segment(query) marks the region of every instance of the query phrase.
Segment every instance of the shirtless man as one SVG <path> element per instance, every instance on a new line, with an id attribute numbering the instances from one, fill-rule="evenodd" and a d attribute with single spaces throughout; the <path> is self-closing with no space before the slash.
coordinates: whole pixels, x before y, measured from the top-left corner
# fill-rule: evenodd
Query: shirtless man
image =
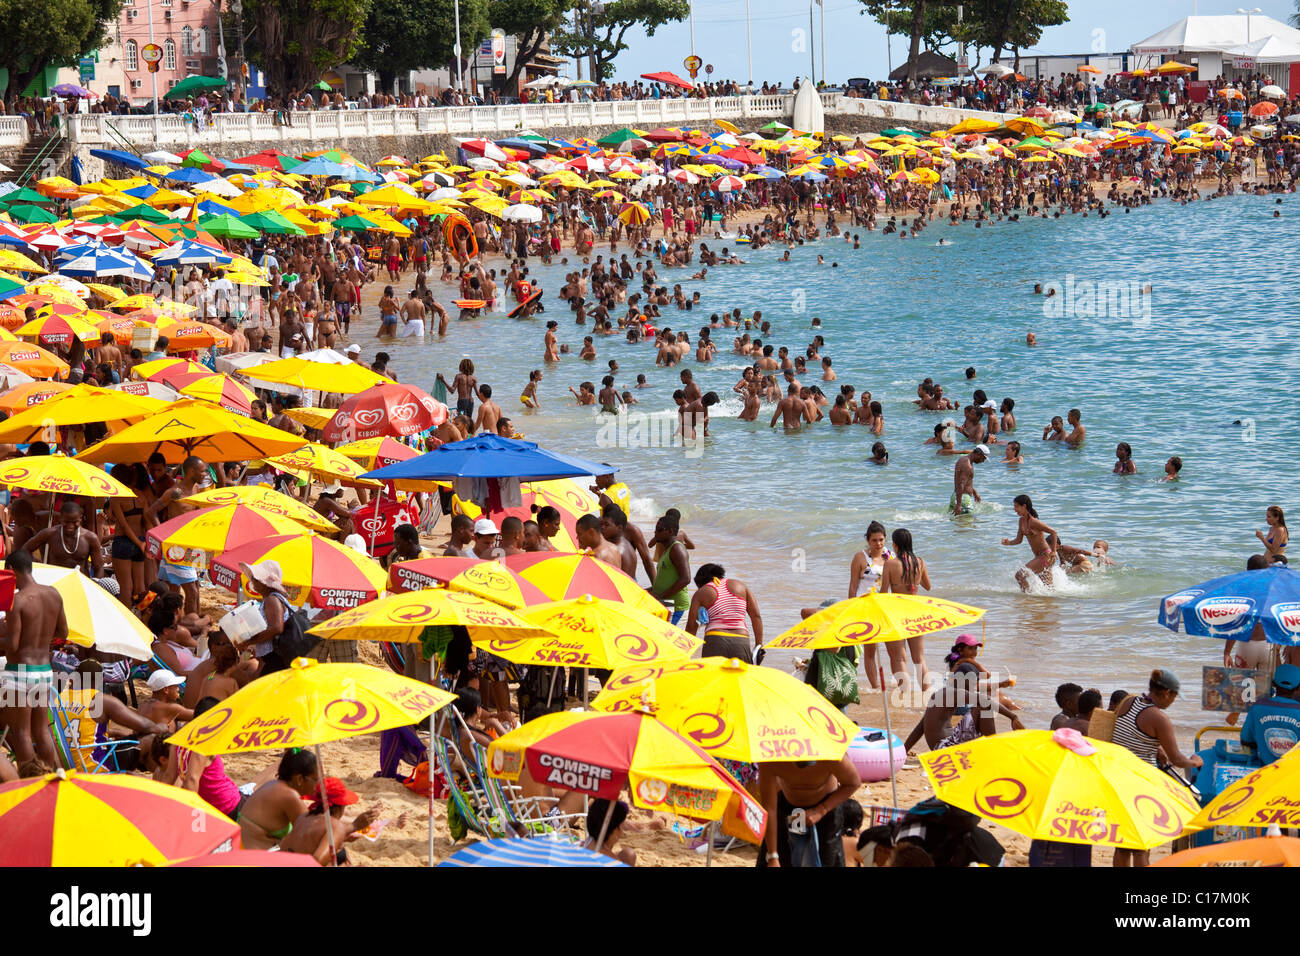
<path id="1" fill-rule="evenodd" d="M 417 295 L 417 291 L 411 290 L 407 299 L 401 306 L 400 312 L 403 323 L 404 335 L 414 334 L 406 331 L 407 323 L 418 322 L 420 326 L 418 335 L 422 336 L 426 317 L 426 311 L 424 303 Z"/>
<path id="2" fill-rule="evenodd" d="M 759 865 L 770 867 L 811 866 L 835 867 L 844 865 L 843 841 L 838 837 L 843 828 L 842 804 L 854 794 L 861 783 L 860 775 L 847 756 L 840 760 L 760 762 L 758 766 L 758 784 L 761 802 L 768 814 Z M 819 860 L 801 860 L 790 844 L 804 842 L 799 838 L 816 827 Z"/>
<path id="3" fill-rule="evenodd" d="M 490 385 L 484 384 L 478 387 L 478 393 L 481 403 L 474 424 L 473 432 L 483 432 L 489 434 L 496 434 L 498 421 L 501 417 L 502 412 L 499 406 L 491 400 L 492 390 Z"/>
<path id="4" fill-rule="evenodd" d="M 601 533 L 604 539 L 618 549 L 621 557 L 620 568 L 631 577 L 635 578 L 639 556 L 635 547 L 625 533 L 627 525 L 626 516 L 618 505 L 612 504 L 603 508 L 600 520 Z"/>
<path id="5" fill-rule="evenodd" d="M 102 576 L 103 559 L 102 548 L 98 536 L 82 526 L 84 510 L 81 504 L 72 500 L 65 500 L 60 508 L 60 524 L 39 532 L 26 543 L 27 550 L 32 553 L 45 546 L 45 563 L 86 572 L 88 565 L 94 578 Z"/>
<path id="6" fill-rule="evenodd" d="M 623 570 L 623 555 L 621 547 L 606 540 L 602 532 L 602 520 L 594 515 L 584 515 L 577 520 L 576 529 L 579 549 L 590 550 L 595 558 L 615 568 Z"/>
<path id="7" fill-rule="evenodd" d="M 396 236 L 390 236 L 385 246 L 386 265 L 390 282 L 396 282 L 400 276 L 401 265 L 400 244 Z"/>
<path id="8" fill-rule="evenodd" d="M 346 330 L 349 323 L 355 297 L 355 286 L 346 276 L 339 276 L 334 282 L 330 292 L 337 323 Z"/>
<path id="9" fill-rule="evenodd" d="M 8 729 L 8 742 L 15 754 L 20 777 L 41 776 L 59 766 L 46 709 L 55 687 L 51 662 L 51 641 L 67 637 L 68 631 L 62 597 L 54 588 L 38 584 L 32 576 L 32 555 L 24 549 L 8 556 L 6 567 L 15 574 L 16 591 L 12 608 L 6 615 L 4 648 L 6 663 L 0 674 L 0 718 Z"/>
<path id="10" fill-rule="evenodd" d="M 150 517 L 156 520 L 166 520 L 197 509 L 196 505 L 183 503 L 182 500 L 200 491 L 200 483 L 206 471 L 206 463 L 198 456 L 191 456 L 183 463 L 179 480 L 170 488 L 158 497 L 147 510 Z M 199 597 L 198 570 L 192 566 L 171 563 L 163 559 L 158 570 L 159 578 L 168 584 L 173 593 L 178 591 L 185 596 L 184 613 L 197 615 L 199 611 Z M 166 518 L 160 518 L 160 511 L 166 511 Z"/>
<path id="11" fill-rule="evenodd" d="M 829 413 L 829 419 L 832 426 L 846 426 L 851 424 L 852 417 L 847 408 L 847 398 L 844 394 L 836 395 L 834 404 Z"/>
<path id="12" fill-rule="evenodd" d="M 304 342 L 305 330 L 299 314 L 296 310 L 287 310 L 282 318 L 279 328 L 278 346 L 280 358 L 290 358 L 296 354 L 296 346 Z"/>
<path id="13" fill-rule="evenodd" d="M 813 420 L 809 415 L 807 403 L 800 398 L 800 386 L 792 383 L 787 390 L 787 396 L 778 403 L 769 424 L 770 428 L 774 427 L 779 419 L 783 419 L 785 429 L 790 430 L 799 428 L 804 420 L 811 424 Z"/>
<path id="14" fill-rule="evenodd" d="M 979 444 L 969 453 L 957 459 L 954 468 L 954 491 L 949 508 L 955 516 L 969 513 L 975 503 L 979 503 L 981 499 L 973 484 L 974 465 L 985 462 L 990 454 L 987 445 Z"/>
<path id="15" fill-rule="evenodd" d="M 1072 430 L 1067 434 L 1063 432 L 1053 436 L 1053 440 L 1061 441 L 1073 448 L 1078 448 L 1084 440 L 1086 433 L 1086 429 L 1081 423 L 1081 411 L 1076 408 L 1068 411 L 1067 420 Z"/>
<path id="16" fill-rule="evenodd" d="M 680 373 L 680 380 L 682 383 L 682 389 L 688 402 L 693 402 L 701 398 L 703 393 L 699 385 L 694 381 L 692 371 L 688 369 L 682 369 Z"/>

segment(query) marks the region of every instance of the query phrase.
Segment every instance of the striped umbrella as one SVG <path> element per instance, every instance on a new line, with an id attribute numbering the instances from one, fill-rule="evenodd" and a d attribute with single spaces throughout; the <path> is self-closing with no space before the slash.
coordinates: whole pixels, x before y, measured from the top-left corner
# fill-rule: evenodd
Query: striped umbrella
<path id="1" fill-rule="evenodd" d="M 357 462 L 367 470 L 372 470 L 419 456 L 420 452 L 387 436 L 358 440 L 336 448 L 337 452 Z"/>
<path id="2" fill-rule="evenodd" d="M 463 848 L 439 864 L 441 867 L 625 867 L 622 862 L 581 846 L 550 839 L 497 839 L 477 842 Z"/>
<path id="3" fill-rule="evenodd" d="M 40 404 L 73 387 L 69 383 L 53 382 L 31 382 L 16 386 L 0 396 L 0 410 L 11 415 L 32 406 Z"/>
<path id="4" fill-rule="evenodd" d="M 747 184 L 741 178 L 734 176 L 728 175 L 719 177 L 712 182 L 712 188 L 719 192 L 736 192 L 743 191 Z"/>
<path id="5" fill-rule="evenodd" d="M 213 560 L 209 575 L 215 584 L 232 592 L 238 589 L 242 576 L 240 565 L 253 565 L 266 560 L 276 560 L 282 569 L 284 583 L 290 602 L 296 605 L 308 604 L 312 607 L 337 610 L 352 608 L 377 598 L 385 588 L 386 575 L 378 563 L 358 551 L 319 535 L 290 534 L 255 541 L 223 553 Z"/>
<path id="6" fill-rule="evenodd" d="M 75 339 L 85 343 L 98 343 L 101 333 L 95 325 L 75 315 L 51 315 L 36 318 L 15 330 L 14 334 L 19 337 L 35 341 L 43 346 L 70 346 Z"/>
<path id="7" fill-rule="evenodd" d="M 247 543 L 282 534 L 306 534 L 306 527 L 293 519 L 239 504 L 206 508 L 182 514 L 149 530 L 146 536 L 147 555 L 178 564 L 192 564 L 197 558 L 192 552 L 223 552 Z"/>
<path id="8" fill-rule="evenodd" d="M 650 221 L 652 215 L 645 204 L 637 202 L 627 202 L 622 205 L 617 215 L 620 221 L 629 225 L 641 225 Z"/>
<path id="9" fill-rule="evenodd" d="M 0 824 L 7 836 L 0 844 L 0 866 L 47 867 L 51 866 L 116 867 L 157 864 L 208 853 L 239 835 L 239 826 L 194 793 L 130 774 L 90 774 L 60 770 L 52 774 L 0 785 Z"/>
<path id="10" fill-rule="evenodd" d="M 204 507 L 239 504 L 261 511 L 292 519 L 307 528 L 322 533 L 333 533 L 339 531 L 335 525 L 305 503 L 264 485 L 236 485 L 209 488 L 181 499 L 181 503 Z"/>
<path id="11" fill-rule="evenodd" d="M 443 556 L 396 563 L 389 568 L 389 589 L 395 593 L 424 590 L 446 584 L 449 589 L 471 593 L 513 609 L 536 604 L 548 603 L 550 599 L 536 586 L 495 560 Z"/>
<path id="12" fill-rule="evenodd" d="M 537 587 L 554 602 L 587 596 L 625 603 L 661 619 L 667 619 L 667 609 L 649 594 L 629 575 L 587 554 L 546 552 L 532 552 L 509 556 L 504 559 L 506 566 Z"/>
<path id="13" fill-rule="evenodd" d="M 257 396 L 248 388 L 225 374 L 206 372 L 200 373 L 177 374 L 167 377 L 166 383 L 177 389 L 181 394 L 211 402 L 230 411 L 246 416 L 251 414 L 251 404 Z"/>

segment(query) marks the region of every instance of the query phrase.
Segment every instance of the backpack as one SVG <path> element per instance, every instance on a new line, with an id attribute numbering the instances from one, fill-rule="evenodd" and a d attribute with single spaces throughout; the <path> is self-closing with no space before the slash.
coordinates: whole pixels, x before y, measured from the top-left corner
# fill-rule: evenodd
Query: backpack
<path id="1" fill-rule="evenodd" d="M 311 623 L 305 611 L 293 608 L 288 602 L 284 595 L 277 592 L 270 593 L 285 603 L 284 630 L 273 638 L 273 649 L 287 665 L 297 658 L 308 655 L 320 642 L 320 637 L 306 632 Z"/>

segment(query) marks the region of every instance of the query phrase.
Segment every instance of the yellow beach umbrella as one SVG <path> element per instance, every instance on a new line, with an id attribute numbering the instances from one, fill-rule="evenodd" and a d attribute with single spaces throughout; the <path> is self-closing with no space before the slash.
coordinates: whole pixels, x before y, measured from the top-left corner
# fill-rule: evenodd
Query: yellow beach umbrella
<path id="1" fill-rule="evenodd" d="M 342 394 L 355 394 L 379 384 L 392 384 L 390 379 L 354 363 L 334 364 L 313 361 L 297 357 L 292 357 L 246 369 L 243 374 L 251 380 L 287 385 L 303 389 L 325 391 Z"/>
<path id="2" fill-rule="evenodd" d="M 315 745 L 416 723 L 456 699 L 454 694 L 373 666 L 356 663 L 322 663 L 300 657 L 287 668 L 252 681 L 168 739 L 168 743 L 209 756 Z"/>
<path id="3" fill-rule="evenodd" d="M 336 415 L 338 409 L 309 407 L 299 407 L 285 410 L 286 415 L 296 421 L 313 429 L 320 430 Z"/>
<path id="4" fill-rule="evenodd" d="M 44 267 L 27 256 L 13 249 L 7 248 L 0 248 L 0 268 L 13 271 L 44 274 L 49 271 Z"/>
<path id="5" fill-rule="evenodd" d="M 840 760 L 859 731 L 858 725 L 830 705 L 813 687 L 776 668 L 751 665 L 739 660 L 714 657 L 703 659 L 630 666 L 615 671 L 593 703 L 594 710 L 631 713 L 650 703 L 654 716 L 716 757 L 746 762 L 798 760 Z"/>
<path id="6" fill-rule="evenodd" d="M 71 426 L 102 422 L 117 423 L 142 419 L 165 407 L 166 402 L 145 396 L 131 395 L 121 391 L 80 384 L 66 389 L 38 405 L 27 407 L 0 424 L 0 442 L 23 444 L 42 439 L 48 428 Z"/>
<path id="7" fill-rule="evenodd" d="M 83 647 L 95 647 L 103 653 L 124 655 L 137 660 L 150 660 L 154 636 L 130 608 L 76 569 L 37 563 L 33 565 L 33 576 L 37 583 L 52 587 L 62 596 L 69 641 Z"/>
<path id="8" fill-rule="evenodd" d="M 1034 839 L 1141 851 L 1175 840 L 1197 813 L 1198 805 L 1186 788 L 1124 748 L 1108 742 L 1086 738 L 1074 731 L 1023 730 L 979 739 L 920 755 L 920 760 L 938 798 Z"/>
<path id="9" fill-rule="evenodd" d="M 303 439 L 278 429 L 229 412 L 203 401 L 188 399 L 175 402 L 158 412 L 93 445 L 78 456 L 78 460 L 89 463 L 146 461 L 154 451 L 163 454 L 169 464 L 179 464 L 193 454 L 209 462 L 243 461 L 291 452 L 303 444 Z"/>
<path id="10" fill-rule="evenodd" d="M 203 508 L 222 505 L 240 504 L 253 509 L 287 518 L 315 531 L 330 533 L 338 530 L 334 524 L 303 502 L 263 485 L 243 485 L 207 489 L 182 499 L 183 503 L 192 504 Z"/>
<path id="11" fill-rule="evenodd" d="M 87 287 L 110 304 L 126 297 L 126 292 L 120 288 L 102 283 L 86 283 Z"/>
<path id="12" fill-rule="evenodd" d="M 271 457 L 264 457 L 267 463 L 278 469 L 299 475 L 332 482 L 336 481 L 355 486 L 379 487 L 383 484 L 375 480 L 362 478 L 365 469 L 347 457 L 324 445 L 317 443 L 305 443 L 296 449 Z"/>
<path id="13" fill-rule="evenodd" d="M 463 626 L 469 629 L 471 639 L 511 641 L 522 638 L 548 639 L 554 637 L 550 632 L 513 611 L 476 594 L 439 587 L 392 595 L 360 606 L 315 625 L 310 632 L 325 639 L 406 642 L 419 641 L 428 626 Z"/>
<path id="14" fill-rule="evenodd" d="M 155 305 L 155 296 L 145 293 L 140 293 L 121 298 L 111 303 L 109 307 L 115 310 L 128 311 L 146 309 Z"/>
<path id="15" fill-rule="evenodd" d="M 986 612 L 982 609 L 929 597 L 900 594 L 873 593 L 841 601 L 819 611 L 765 644 L 768 649 L 837 649 L 848 646 L 883 643 L 915 637 L 970 624 L 980 619 Z"/>
<path id="16" fill-rule="evenodd" d="M 519 614 L 548 633 L 544 638 L 471 639 L 492 653 L 515 663 L 535 665 L 555 665 L 588 668 L 614 668 L 657 661 L 685 660 L 704 643 L 680 628 L 628 604 L 584 595 L 578 598 L 522 608 Z"/>
<path id="17" fill-rule="evenodd" d="M 101 469 L 85 462 L 59 454 L 20 458 L 0 463 L 0 486 L 92 498 L 135 498 L 136 493 L 111 477 Z"/>
<path id="18" fill-rule="evenodd" d="M 1300 827 L 1300 747 L 1294 747 L 1279 759 L 1238 780 L 1222 791 L 1200 811 L 1189 826 L 1193 829 L 1227 826 L 1266 828 L 1273 825 L 1283 828 Z"/>

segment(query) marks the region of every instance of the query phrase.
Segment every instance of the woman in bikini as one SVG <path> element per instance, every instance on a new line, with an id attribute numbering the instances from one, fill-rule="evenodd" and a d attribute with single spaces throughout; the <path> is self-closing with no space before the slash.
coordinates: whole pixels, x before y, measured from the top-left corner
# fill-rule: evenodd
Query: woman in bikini
<path id="1" fill-rule="evenodd" d="M 138 494 L 127 508 L 127 499 L 109 498 L 108 515 L 114 529 L 114 535 L 111 541 L 111 559 L 115 577 L 118 582 L 123 602 L 132 606 L 145 592 L 145 506 L 152 501 L 147 471 L 140 465 L 117 464 L 110 471 L 110 476 Z"/>
<path id="2" fill-rule="evenodd" d="M 1275 561 L 1280 557 L 1284 556 L 1289 537 L 1283 510 L 1280 506 L 1271 506 L 1266 510 L 1267 536 L 1263 531 L 1255 530 L 1255 535 L 1264 545 L 1266 554 L 1270 562 Z"/>
<path id="3" fill-rule="evenodd" d="M 313 751 L 295 748 L 285 752 L 280 761 L 275 779 L 262 783 L 245 802 L 240 814 L 241 841 L 243 849 L 269 849 L 276 846 L 292 831 L 294 823 L 304 812 L 303 799 L 312 797 L 319 789 L 319 764 Z"/>
<path id="4" fill-rule="evenodd" d="M 1014 539 L 1001 539 L 1004 546 L 1017 546 L 1027 537 L 1034 556 L 1025 566 L 1017 571 L 1016 578 L 1023 592 L 1029 590 L 1030 573 L 1037 574 L 1044 584 L 1050 587 L 1052 583 L 1051 569 L 1056 560 L 1056 553 L 1060 545 L 1059 534 L 1039 518 L 1029 496 L 1023 494 L 1016 497 L 1013 502 L 1014 510 L 1019 517 L 1018 534 Z"/>
<path id="5" fill-rule="evenodd" d="M 926 562 L 914 554 L 912 537 L 908 529 L 898 528 L 891 534 L 895 556 L 885 561 L 882 569 L 879 592 L 916 595 L 918 588 L 931 589 Z M 928 685 L 929 671 L 924 659 L 924 639 L 920 636 L 906 639 L 907 649 L 916 670 L 921 689 Z M 886 644 L 893 674 L 907 674 L 907 668 L 903 659 L 901 642 L 894 641 Z"/>

